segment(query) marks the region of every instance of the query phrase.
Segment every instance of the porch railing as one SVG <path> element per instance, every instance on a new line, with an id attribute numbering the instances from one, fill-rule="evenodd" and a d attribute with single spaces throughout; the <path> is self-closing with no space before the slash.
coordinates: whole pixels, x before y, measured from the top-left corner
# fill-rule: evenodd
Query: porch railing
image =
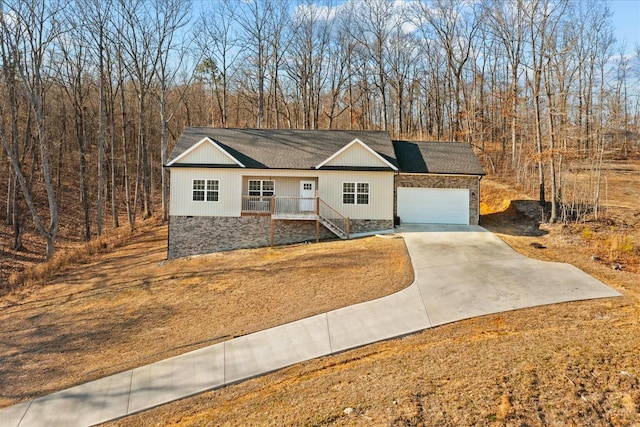
<path id="1" fill-rule="evenodd" d="M 272 213 L 272 208 L 274 205 L 274 197 L 269 196 L 265 197 L 261 196 L 242 196 L 242 212 L 258 214 L 268 214 Z"/>
<path id="2" fill-rule="evenodd" d="M 316 198 L 312 197 L 311 198 L 291 197 L 275 197 L 275 207 L 274 212 L 275 214 L 294 215 L 313 215 L 317 214 L 316 209 Z"/>
<path id="3" fill-rule="evenodd" d="M 349 239 L 350 229 L 350 219 L 340 213 L 321 199 L 318 199 L 319 203 L 319 218 L 322 223 L 333 232 L 338 235 L 342 234 L 342 238 Z"/>
<path id="4" fill-rule="evenodd" d="M 316 208 L 317 204 L 317 199 L 313 197 L 309 198 L 294 197 L 258 196 L 242 196 L 242 212 L 246 213 L 261 214 L 275 214 L 288 215 L 317 214 Z"/>
<path id="5" fill-rule="evenodd" d="M 257 196 L 242 196 L 242 212 L 247 214 L 260 215 L 270 215 L 274 218 L 278 216 L 282 219 L 292 218 L 295 219 L 318 219 L 321 223 L 335 234 L 345 239 L 349 239 L 350 229 L 350 220 L 318 197 L 308 198 L 295 197 Z"/>

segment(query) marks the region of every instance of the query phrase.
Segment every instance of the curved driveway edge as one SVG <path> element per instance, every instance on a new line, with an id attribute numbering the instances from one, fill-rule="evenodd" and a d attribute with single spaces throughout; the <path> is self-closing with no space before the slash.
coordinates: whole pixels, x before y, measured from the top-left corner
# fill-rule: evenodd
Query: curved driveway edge
<path id="1" fill-rule="evenodd" d="M 390 338 L 405 335 L 438 325 L 477 316 L 523 308 L 562 302 L 620 296 L 616 291 L 571 265 L 538 261 L 519 255 L 493 234 L 478 226 L 438 226 L 406 225 L 396 230 L 405 240 L 414 269 L 415 281 L 408 288 L 386 297 L 336 310 L 241 337 L 74 387 L 0 410 L 0 419 L 3 426 L 88 426 L 119 418 L 175 400 L 267 373 L 290 365 Z"/>
<path id="2" fill-rule="evenodd" d="M 426 308 L 433 326 L 478 316 L 524 308 L 563 302 L 622 296 L 616 291 L 570 264 L 540 261 L 519 254 L 492 233 L 479 226 L 460 226 L 408 225 L 402 231 L 411 259 L 415 274 L 415 282 L 423 296 Z"/>

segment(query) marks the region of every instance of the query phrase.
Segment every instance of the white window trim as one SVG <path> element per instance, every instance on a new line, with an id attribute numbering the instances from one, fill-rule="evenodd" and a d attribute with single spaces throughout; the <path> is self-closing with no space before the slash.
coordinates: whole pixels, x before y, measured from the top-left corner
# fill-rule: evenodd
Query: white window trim
<path id="1" fill-rule="evenodd" d="M 371 186 L 370 182 L 360 181 L 344 181 L 341 188 L 342 200 L 342 205 L 369 205 L 371 197 Z M 344 194 L 354 194 L 354 203 L 344 203 Z M 344 184 L 354 184 L 354 193 L 345 193 L 344 188 Z M 368 191 L 365 193 L 358 193 L 358 184 L 367 184 Z M 358 203 L 358 194 L 367 194 L 367 203 Z"/>
<path id="2" fill-rule="evenodd" d="M 275 180 L 271 179 L 248 179 L 247 186 L 247 194 L 251 197 L 272 197 L 270 196 L 265 196 L 264 193 L 264 182 L 272 182 L 273 184 L 273 190 L 266 190 L 270 192 L 272 192 L 274 196 L 276 193 L 275 184 Z M 256 190 L 251 190 L 251 182 L 254 181 L 260 182 L 260 195 L 254 195 L 248 194 L 252 191 L 258 191 Z"/>
<path id="3" fill-rule="evenodd" d="M 220 179 L 215 179 L 193 178 L 192 180 L 191 193 L 191 202 L 218 202 L 220 199 Z M 202 191 L 204 195 L 204 200 L 198 200 L 194 199 L 194 194 L 195 188 L 194 190 L 195 181 L 204 181 L 204 189 L 196 191 Z M 218 183 L 218 190 L 208 190 L 208 183 L 215 181 Z M 218 197 L 216 198 L 219 200 L 207 200 L 208 193 L 217 193 Z"/>

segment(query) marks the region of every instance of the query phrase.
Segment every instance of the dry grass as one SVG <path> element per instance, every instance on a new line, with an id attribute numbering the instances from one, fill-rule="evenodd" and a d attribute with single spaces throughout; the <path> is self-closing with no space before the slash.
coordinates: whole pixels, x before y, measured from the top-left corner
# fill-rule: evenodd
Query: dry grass
<path id="1" fill-rule="evenodd" d="M 12 271 L 9 275 L 6 286 L 0 292 L 5 293 L 13 292 L 23 287 L 35 286 L 39 283 L 47 282 L 50 278 L 82 263 L 88 262 L 94 256 L 112 250 L 125 244 L 131 239 L 133 232 L 128 226 L 112 230 L 108 233 L 91 240 L 87 243 L 57 250 L 51 260 L 45 262 L 30 264 L 26 268 Z M 141 224 L 137 230 L 138 234 L 147 232 L 160 223 L 156 220 L 151 220 Z"/>
<path id="2" fill-rule="evenodd" d="M 417 334 L 306 362 L 257 378 L 166 405 L 106 425 L 113 426 L 277 426 L 286 425 L 307 426 L 530 425 L 640 426 L 640 275 L 632 271 L 637 254 L 629 253 L 622 271 L 613 270 L 607 254 L 597 259 L 592 258 L 601 243 L 606 253 L 611 224 L 597 223 L 547 227 L 536 224 L 536 202 L 502 184 L 485 179 L 483 183 L 484 223 L 518 251 L 538 259 L 569 262 L 624 293 L 624 297 L 553 305 L 481 317 L 430 329 Z M 129 360 L 140 364 L 193 348 L 198 339 L 210 344 L 269 316 L 277 324 L 293 311 L 308 309 L 310 304 L 293 304 L 299 293 L 282 303 L 280 294 L 295 287 L 286 285 L 295 277 L 311 276 L 324 244 L 334 254 L 340 248 L 347 250 L 340 257 L 354 256 L 364 250 L 362 262 L 371 258 L 370 268 L 358 270 L 340 258 L 340 268 L 327 268 L 302 290 L 305 299 L 313 298 L 321 312 L 340 299 L 346 304 L 350 286 L 366 286 L 370 281 L 352 284 L 353 273 L 394 274 L 407 259 L 400 240 L 375 239 L 221 254 L 158 265 L 164 254 L 163 235 L 146 237 L 111 254 L 103 254 L 77 269 L 70 270 L 44 287 L 26 296 L 0 320 L 8 326 L 0 356 L 3 382 L 3 403 L 6 404 L 121 369 L 112 361 Z M 631 226 L 636 210 L 618 210 L 614 219 L 614 232 L 637 240 L 638 230 Z M 233 276 L 261 277 L 272 282 L 256 289 L 260 297 L 243 306 L 252 292 L 231 282 Z M 274 275 L 271 266 L 298 266 L 285 258 L 299 249 L 300 270 Z M 237 305 L 235 318 L 225 315 L 230 324 L 217 325 L 208 317 Z M 381 248 L 350 246 L 364 244 L 397 244 L 393 252 L 383 253 Z M 198 296 L 214 295 L 209 305 L 188 298 L 192 293 Z M 24 347 L 9 347 L 14 331 L 18 331 L 17 339 Z M 587 225 L 592 235 L 586 240 L 582 234 Z M 380 273 L 370 273 L 371 266 L 382 266 Z M 379 262 L 396 254 L 390 265 Z M 147 328 L 159 339 L 144 335 Z M 203 277 L 193 274 L 206 268 Z M 383 275 L 371 280 L 387 280 Z M 343 268 L 348 274 L 338 277 Z"/>
<path id="3" fill-rule="evenodd" d="M 64 257 L 59 269 L 44 282 L 27 286 L 0 299 L 0 321 L 3 326 L 0 332 L 0 406 L 4 406 L 231 338 L 395 292 L 412 282 L 410 263 L 402 240 L 377 238 L 219 253 L 166 262 L 166 227 L 154 227 L 145 232 L 138 230 L 131 243 L 91 256 Z"/>
<path id="4" fill-rule="evenodd" d="M 300 364 L 271 374 L 173 403 L 108 424 L 112 426 L 282 426 L 399 426 L 518 425 L 541 426 L 551 425 L 640 426 L 640 286 L 640 275 L 625 271 L 614 271 L 607 263 L 591 260 L 591 246 L 581 241 L 580 233 L 561 226 L 540 229 L 531 215 L 531 206 L 509 201 L 526 201 L 524 196 L 487 179 L 483 184 L 483 192 L 492 194 L 489 226 L 518 251 L 540 259 L 570 262 L 624 293 L 624 297 L 553 305 L 486 316 L 427 330 L 420 333 Z M 531 243 L 541 243 L 543 250 Z"/>

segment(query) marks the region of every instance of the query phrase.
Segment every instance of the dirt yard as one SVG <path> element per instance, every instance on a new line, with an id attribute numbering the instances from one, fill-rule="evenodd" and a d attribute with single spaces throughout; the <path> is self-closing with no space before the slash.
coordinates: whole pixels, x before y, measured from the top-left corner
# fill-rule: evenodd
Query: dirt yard
<path id="1" fill-rule="evenodd" d="M 633 226 L 637 205 L 623 206 L 610 221 L 567 225 L 540 226 L 536 202 L 501 183 L 484 179 L 483 184 L 483 224 L 520 252 L 535 258 L 572 263 L 623 293 L 624 297 L 553 305 L 492 315 L 433 328 L 417 334 L 306 362 L 254 379 L 206 393 L 106 424 L 110 426 L 293 426 L 547 425 L 640 426 L 640 276 L 638 272 L 638 228 Z M 139 236 L 133 244 L 61 274 L 45 285 L 2 299 L 0 365 L 2 406 L 249 332 L 398 290 L 412 280 L 404 244 L 398 239 L 368 239 L 226 253 L 164 263 L 165 230 Z"/>
<path id="2" fill-rule="evenodd" d="M 114 251 L 94 257 L 90 262 L 67 269 L 44 284 L 36 284 L 0 299 L 0 406 L 5 406 L 221 341 L 334 309 L 390 294 L 412 283 L 413 275 L 404 242 L 400 239 L 374 237 L 356 240 L 228 252 L 199 256 L 166 262 L 167 227 L 157 227 L 135 237 L 133 242 Z"/>
<path id="3" fill-rule="evenodd" d="M 107 424 L 122 427 L 166 425 L 175 426 L 279 426 L 284 425 L 307 426 L 448 426 L 471 425 L 509 426 L 640 426 L 640 275 L 631 271 L 638 262 L 638 245 L 630 252 L 609 250 L 611 228 L 594 224 L 539 226 L 536 202 L 500 183 L 485 180 L 483 186 L 486 225 L 518 251 L 534 258 L 572 263 L 623 293 L 625 297 L 553 305 L 481 317 L 427 330 L 420 333 L 300 364 L 271 374 L 173 403 Z M 619 261 L 625 261 L 623 270 L 614 270 L 611 265 Z M 620 214 L 629 220 L 634 219 L 634 210 Z M 584 228 L 597 229 L 590 236 Z"/>

